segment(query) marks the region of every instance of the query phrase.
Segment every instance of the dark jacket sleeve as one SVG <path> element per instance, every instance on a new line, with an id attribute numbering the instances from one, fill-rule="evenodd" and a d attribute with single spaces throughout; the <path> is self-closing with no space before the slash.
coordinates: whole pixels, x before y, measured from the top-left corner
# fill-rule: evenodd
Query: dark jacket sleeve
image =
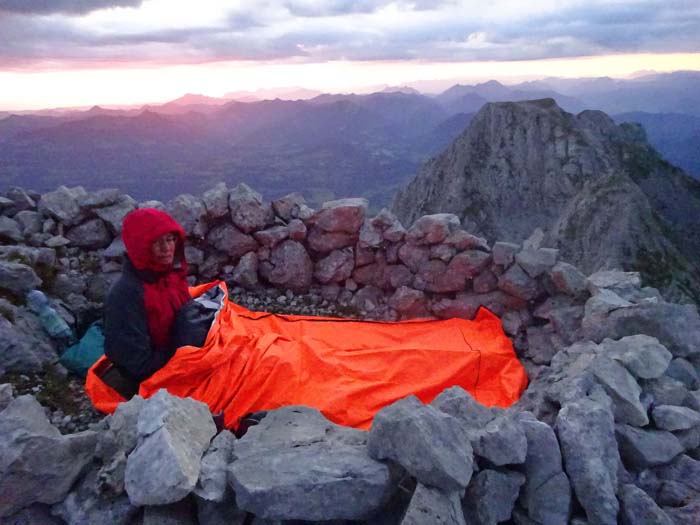
<path id="1" fill-rule="evenodd" d="M 175 352 L 173 348 L 154 348 L 149 333 L 144 298 L 143 287 L 139 281 L 123 274 L 120 279 L 113 285 L 107 296 L 104 307 L 105 354 L 123 373 L 139 382 L 143 381 L 165 365 Z"/>

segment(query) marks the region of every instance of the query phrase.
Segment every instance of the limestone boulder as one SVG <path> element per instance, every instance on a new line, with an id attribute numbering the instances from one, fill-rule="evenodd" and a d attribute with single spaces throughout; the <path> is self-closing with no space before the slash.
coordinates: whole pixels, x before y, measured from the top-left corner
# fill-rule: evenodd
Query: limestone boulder
<path id="1" fill-rule="evenodd" d="M 557 417 L 556 429 L 561 447 L 565 468 L 577 498 L 583 507 L 590 522 L 613 525 L 617 523 L 619 504 L 616 495 L 618 481 L 617 470 L 620 461 L 615 434 L 614 419 L 611 404 L 606 395 L 598 391 L 596 394 L 573 401 L 563 406 Z"/>
<path id="2" fill-rule="evenodd" d="M 325 202 L 322 207 L 310 220 L 315 226 L 326 232 L 339 233 L 344 233 L 354 235 L 358 235 L 364 220 L 368 204 L 368 200 L 361 198 L 349 198 Z"/>
<path id="3" fill-rule="evenodd" d="M 313 264 L 309 255 L 302 244 L 291 240 L 285 240 L 271 250 L 270 259 L 260 264 L 260 273 L 269 282 L 275 286 L 296 291 L 307 291 L 311 283 L 313 272 Z"/>
<path id="4" fill-rule="evenodd" d="M 131 503 L 137 506 L 170 504 L 180 500 L 194 489 L 200 474 L 200 464 L 203 454 L 216 430 L 208 408 L 205 404 L 190 398 L 181 398 L 170 395 L 165 390 L 161 390 L 145 401 L 138 418 L 138 444 L 128 457 L 125 474 L 125 488 Z"/>
<path id="5" fill-rule="evenodd" d="M 207 224 L 207 211 L 205 206 L 201 199 L 188 194 L 181 194 L 170 200 L 165 206 L 165 210 L 181 225 L 187 236 L 200 239 L 206 235 L 208 227 Z"/>
<path id="6" fill-rule="evenodd" d="M 102 249 L 108 247 L 112 241 L 112 237 L 107 228 L 103 220 L 98 218 L 89 220 L 70 229 L 65 236 L 71 243 L 71 245 L 90 250 Z"/>
<path id="7" fill-rule="evenodd" d="M 0 518 L 6 517 L 21 509 L 34 503 L 53 504 L 63 500 L 82 471 L 92 460 L 97 438 L 96 432 L 88 431 L 64 436 L 50 423 L 42 406 L 31 396 L 25 395 L 14 398 L 0 414 L 0 492 L 3 496 L 0 500 Z"/>
<path id="8" fill-rule="evenodd" d="M 367 454 L 367 432 L 333 424 L 313 408 L 288 406 L 268 413 L 258 425 L 251 427 L 243 437 L 234 444 L 234 459 L 229 468 L 229 481 L 235 493 L 238 507 L 267 520 L 310 520 L 314 521 L 366 519 L 384 506 L 395 489 L 392 473 L 386 464 L 371 459 Z"/>
<path id="9" fill-rule="evenodd" d="M 429 405 L 424 405 L 414 396 L 408 396 L 379 411 L 374 418 L 369 437 L 368 450 L 371 457 L 379 460 L 390 459 L 398 463 L 420 482 L 449 491 L 457 491 L 465 488 L 471 477 L 473 465 L 472 450 L 465 430 L 457 419 Z"/>

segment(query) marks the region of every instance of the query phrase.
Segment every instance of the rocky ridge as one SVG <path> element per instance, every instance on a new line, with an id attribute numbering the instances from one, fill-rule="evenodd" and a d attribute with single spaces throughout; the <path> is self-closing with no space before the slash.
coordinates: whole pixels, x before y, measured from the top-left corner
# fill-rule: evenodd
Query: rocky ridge
<path id="1" fill-rule="evenodd" d="M 454 213 L 475 233 L 489 238 L 521 243 L 537 226 L 545 232 L 544 246 L 560 249 L 563 258 L 587 273 L 612 268 L 640 271 L 650 283 L 674 300 L 700 302 L 700 269 L 696 263 L 700 254 L 697 218 L 700 214 L 700 183 L 664 161 L 648 143 L 642 126 L 628 123 L 617 125 L 604 112 L 587 110 L 575 115 L 565 112 L 551 99 L 521 102 L 489 103 L 481 109 L 464 132 L 444 152 L 427 162 L 415 178 L 397 194 L 392 209 L 401 220 L 408 224 L 423 214 Z"/>
<path id="2" fill-rule="evenodd" d="M 244 523 L 312 522 L 361 523 L 694 523 L 700 507 L 700 317 L 696 306 L 670 303 L 632 272 L 603 271 L 587 276 L 561 259 L 558 250 L 541 246 L 545 235 L 537 230 L 524 243 L 490 242 L 473 234 L 452 214 L 421 216 L 407 229 L 387 210 L 369 218 L 362 198 L 328 202 L 319 210 L 309 209 L 298 194 L 268 203 L 244 184 L 230 190 L 221 184 L 200 197 L 182 195 L 168 203 L 139 203 L 113 189 L 89 194 L 80 188 L 64 188 L 40 196 L 15 187 L 0 198 L 3 243 L 0 250 L 0 367 L 5 374 L 30 374 L 49 368 L 58 371 L 56 347 L 24 304 L 23 293 L 39 286 L 73 326 L 83 327 L 96 316 L 107 287 L 119 271 L 121 218 L 137 206 L 163 206 L 184 225 L 188 238 L 187 254 L 193 283 L 220 277 L 232 283 L 233 294 L 253 308 L 393 320 L 418 316 L 472 317 L 481 304 L 500 315 L 532 382 L 519 402 L 508 410 L 483 407 L 459 387 L 446 390 L 427 406 L 410 396 L 380 411 L 370 432 L 339 427 L 305 406 L 274 410 L 239 440 L 226 430 L 217 434 L 205 405 L 161 392 L 147 401 L 137 397 L 81 432 L 60 433 L 54 418 L 31 395 L 14 395 L 11 385 L 0 386 L 0 515 L 4 523 Z"/>

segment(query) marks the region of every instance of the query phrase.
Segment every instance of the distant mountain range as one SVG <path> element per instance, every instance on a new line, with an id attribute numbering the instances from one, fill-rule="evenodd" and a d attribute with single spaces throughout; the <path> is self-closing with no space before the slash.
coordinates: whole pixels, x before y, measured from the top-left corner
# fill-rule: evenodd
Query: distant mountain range
<path id="1" fill-rule="evenodd" d="M 698 124 L 700 120 L 700 73 L 683 72 L 646 76 L 632 80 L 596 79 L 549 79 L 506 86 L 495 81 L 469 86 L 457 85 L 436 96 L 422 95 L 407 85 L 368 95 L 331 95 L 305 91 L 230 93 L 221 98 L 190 94 L 164 104 L 122 109 L 55 110 L 0 117 L 0 179 L 3 185 L 20 185 L 43 192 L 60 184 L 81 185 L 94 189 L 113 185 L 136 197 L 166 200 L 182 192 L 197 193 L 222 180 L 232 185 L 243 180 L 271 199 L 292 191 L 302 191 L 313 205 L 331 198 L 364 195 L 375 207 L 387 204 L 396 190 L 416 174 L 422 164 L 448 146 L 464 130 L 474 113 L 487 102 L 514 101 L 550 97 L 566 110 L 576 112 L 589 108 L 604 109 L 618 120 L 642 120 L 651 142 L 666 158 L 696 176 L 700 175 Z M 258 96 L 274 95 L 298 100 L 252 100 Z M 229 96 L 251 101 L 230 100 Z"/>

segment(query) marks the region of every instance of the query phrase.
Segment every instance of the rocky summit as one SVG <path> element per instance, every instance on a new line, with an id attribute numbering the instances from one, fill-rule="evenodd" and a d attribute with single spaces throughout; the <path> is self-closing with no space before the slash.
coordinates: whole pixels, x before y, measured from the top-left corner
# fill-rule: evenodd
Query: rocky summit
<path id="1" fill-rule="evenodd" d="M 700 302 L 700 229 L 700 183 L 662 159 L 648 143 L 643 128 L 636 124 L 624 123 L 618 126 L 604 112 L 587 110 L 575 115 L 565 112 L 551 98 L 531 101 L 486 104 L 472 120 L 469 127 L 444 152 L 427 162 L 416 177 L 396 196 L 392 209 L 401 220 L 409 223 L 425 214 L 452 213 L 471 226 L 471 232 L 487 238 L 520 243 L 537 227 L 544 232 L 543 246 L 559 249 L 562 257 L 588 273 L 601 269 L 616 268 L 639 271 L 670 299 Z"/>
<path id="2" fill-rule="evenodd" d="M 696 524 L 700 511 L 700 316 L 696 305 L 669 302 L 638 273 L 618 270 L 583 271 L 564 258 L 565 251 L 546 246 L 546 233 L 536 229 L 523 243 L 508 234 L 501 240 L 486 240 L 474 223 L 447 212 L 424 215 L 405 225 L 387 209 L 369 217 L 366 199 L 331 200 L 315 211 L 296 193 L 268 203 L 250 187 L 220 184 L 199 196 L 181 195 L 166 203 L 137 201 L 117 191 L 61 187 L 44 195 L 14 187 L 0 195 L 0 449 L 0 521 L 4 524 L 240 524 L 326 523 L 354 525 L 581 524 Z M 26 291 L 39 288 L 79 336 L 99 313 L 106 290 L 119 273 L 124 249 L 120 236 L 121 218 L 137 207 L 160 207 L 172 213 L 185 228 L 189 278 L 193 284 L 219 278 L 228 281 L 234 299 L 252 309 L 391 321 L 416 317 L 473 317 L 481 305 L 497 314 L 531 380 L 520 400 L 508 409 L 482 406 L 463 388 L 447 388 L 426 405 L 411 395 L 380 410 L 369 432 L 338 426 L 311 407 L 292 406 L 270 411 L 241 437 L 217 429 L 205 404 L 161 391 L 146 400 L 137 396 L 106 417 L 67 414 L 51 402 L 68 394 L 46 382 L 27 389 L 30 377 L 62 377 L 69 373 L 59 362 L 58 344 L 48 336 L 24 299 Z M 564 123 L 573 118 L 549 105 L 535 104 L 532 111 L 559 112 Z"/>

